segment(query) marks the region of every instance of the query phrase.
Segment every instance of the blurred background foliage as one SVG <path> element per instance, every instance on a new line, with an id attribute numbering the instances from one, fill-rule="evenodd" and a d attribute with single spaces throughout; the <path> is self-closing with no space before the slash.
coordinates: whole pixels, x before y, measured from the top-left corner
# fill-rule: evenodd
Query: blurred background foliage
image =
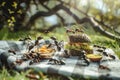
<path id="1" fill-rule="evenodd" d="M 79 24 L 86 24 L 87 21 L 88 23 L 90 22 L 86 20 L 82 20 L 82 18 L 87 18 L 91 17 L 95 19 L 95 20 L 98 24 L 102 25 L 102 28 L 106 31 L 108 31 L 116 35 L 119 35 L 120 33 L 120 11 L 120 1 L 118 0 L 113 1 L 113 0 L 74 0 L 0 0 L 0 29 L 7 28 L 8 30 L 13 32 L 27 30 L 27 31 L 30 30 L 38 31 L 44 33 L 45 29 L 47 33 L 47 31 L 52 31 L 54 28 L 59 27 L 68 27 L 72 25 Z M 91 25 L 88 27 L 93 27 L 93 25 Z M 100 32 L 100 30 L 97 31 Z"/>

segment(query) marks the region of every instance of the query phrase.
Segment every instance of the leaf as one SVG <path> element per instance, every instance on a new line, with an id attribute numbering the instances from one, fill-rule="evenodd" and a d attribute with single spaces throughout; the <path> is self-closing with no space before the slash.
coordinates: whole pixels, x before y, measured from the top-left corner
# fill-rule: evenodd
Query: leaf
<path id="1" fill-rule="evenodd" d="M 108 16 L 110 20 L 114 18 L 110 15 L 111 16 Z"/>
<path id="2" fill-rule="evenodd" d="M 13 2 L 12 7 L 14 7 L 16 9 L 18 4 L 16 3 L 18 2 Z"/>
<path id="3" fill-rule="evenodd" d="M 7 25 L 10 27 L 13 27 L 14 26 L 13 22 L 11 22 Z"/>
<path id="4" fill-rule="evenodd" d="M 17 13 L 22 14 L 22 10 L 19 9 L 17 12 Z"/>
<path id="5" fill-rule="evenodd" d="M 11 16 L 11 20 L 14 22 L 16 22 L 15 17 Z"/>
<path id="6" fill-rule="evenodd" d="M 10 14 L 13 14 L 15 12 L 9 9 L 8 10 Z"/>
<path id="7" fill-rule="evenodd" d="M 97 19 L 101 19 L 100 15 L 99 14 L 97 15 L 96 16 Z"/>
<path id="8" fill-rule="evenodd" d="M 6 2 L 2 2 L 2 4 L 0 5 L 5 6 Z"/>
<path id="9" fill-rule="evenodd" d="M 11 22 L 10 18 L 9 20 L 8 18 L 7 22 Z"/>

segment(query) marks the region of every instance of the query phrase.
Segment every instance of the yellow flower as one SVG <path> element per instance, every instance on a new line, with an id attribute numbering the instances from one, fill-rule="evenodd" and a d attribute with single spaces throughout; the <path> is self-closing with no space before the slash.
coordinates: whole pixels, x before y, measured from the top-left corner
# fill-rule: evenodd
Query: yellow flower
<path id="1" fill-rule="evenodd" d="M 16 22 L 15 17 L 11 16 L 11 20 L 14 22 Z"/>
<path id="2" fill-rule="evenodd" d="M 17 12 L 17 13 L 22 14 L 22 10 L 19 9 Z"/>
<path id="3" fill-rule="evenodd" d="M 18 4 L 16 3 L 18 2 L 13 2 L 12 6 L 16 9 Z"/>
<path id="4" fill-rule="evenodd" d="M 6 2 L 2 2 L 2 4 L 0 5 L 5 6 Z"/>
<path id="5" fill-rule="evenodd" d="M 12 13 L 13 15 L 14 11 L 11 11 L 9 8 L 8 10 L 11 15 Z"/>
<path id="6" fill-rule="evenodd" d="M 11 22 L 10 18 L 9 20 L 8 18 L 7 22 Z"/>
<path id="7" fill-rule="evenodd" d="M 14 26 L 13 22 L 11 22 L 7 25 L 10 27 L 13 27 Z"/>

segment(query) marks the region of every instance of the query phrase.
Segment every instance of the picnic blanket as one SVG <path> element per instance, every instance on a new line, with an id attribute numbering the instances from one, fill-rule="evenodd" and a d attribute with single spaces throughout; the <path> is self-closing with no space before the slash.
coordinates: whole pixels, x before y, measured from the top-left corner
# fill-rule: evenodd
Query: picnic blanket
<path id="1" fill-rule="evenodd" d="M 57 74 L 67 76 L 75 77 L 79 78 L 98 79 L 103 80 L 101 79 L 114 80 L 120 80 L 120 61 L 118 57 L 117 57 L 112 49 L 106 48 L 108 49 L 105 49 L 106 52 L 115 56 L 115 60 L 110 60 L 105 58 L 107 57 L 103 57 L 103 60 L 98 63 L 99 62 L 90 62 L 90 63 L 87 67 L 86 65 L 83 60 L 82 60 L 77 56 L 71 56 L 68 58 L 63 58 L 63 59 L 65 63 L 65 65 L 61 65 L 53 64 L 55 65 L 49 64 L 48 65 L 48 60 L 44 60 L 38 63 L 37 63 L 30 65 L 29 64 L 30 61 L 29 60 L 22 63 L 21 65 L 17 66 L 16 65 L 16 70 L 20 71 L 24 70 L 31 69 L 31 68 L 37 71 L 41 71 L 45 73 L 52 74 Z M 0 55 L 4 52 L 8 52 L 9 49 L 13 49 L 15 50 L 17 54 L 16 55 L 17 58 L 20 58 L 26 50 L 26 45 L 22 43 L 24 42 L 18 41 L 0 41 Z M 100 64 L 108 67 L 111 70 L 103 69 L 99 68 L 99 66 Z M 96 48 L 94 48 L 94 53 L 98 53 Z M 1 61 L 0 64 L 2 67 Z"/>

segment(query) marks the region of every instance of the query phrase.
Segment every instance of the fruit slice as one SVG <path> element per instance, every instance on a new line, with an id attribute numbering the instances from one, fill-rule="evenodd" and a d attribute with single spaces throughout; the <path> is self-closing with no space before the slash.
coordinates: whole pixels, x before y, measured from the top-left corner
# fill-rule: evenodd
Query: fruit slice
<path id="1" fill-rule="evenodd" d="M 91 59 L 89 60 L 95 62 L 96 61 L 100 61 L 102 58 L 102 56 L 98 54 L 88 54 L 85 56 L 89 59 Z"/>

